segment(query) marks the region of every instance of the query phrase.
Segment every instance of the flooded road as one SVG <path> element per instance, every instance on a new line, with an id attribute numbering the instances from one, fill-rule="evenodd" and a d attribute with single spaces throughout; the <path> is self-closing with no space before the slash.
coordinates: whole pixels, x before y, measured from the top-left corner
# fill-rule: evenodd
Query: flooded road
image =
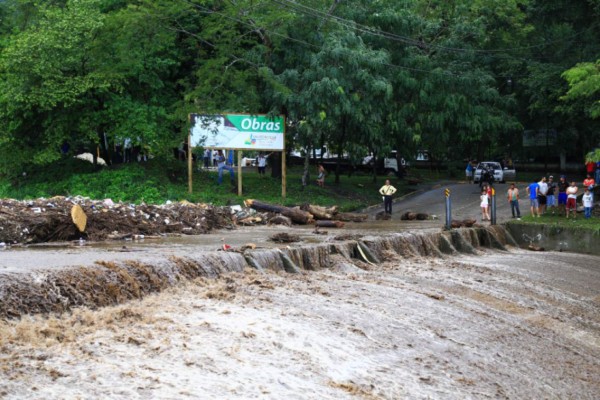
<path id="1" fill-rule="evenodd" d="M 386 250 L 385 245 L 378 254 L 387 261 L 375 264 L 331 254 L 328 268 L 291 274 L 281 271 L 260 272 L 253 269 L 226 273 L 214 279 L 199 278 L 124 304 L 92 310 L 82 307 L 56 317 L 32 316 L 0 323 L 0 397 L 9 399 L 88 398 L 134 399 L 490 399 L 597 399 L 600 392 L 600 257 L 554 252 L 537 253 L 511 248 L 509 252 L 480 248 L 471 254 L 424 256 L 434 250 L 423 248 L 420 254 Z M 202 244 L 210 247 L 221 241 Z"/>
<path id="2" fill-rule="evenodd" d="M 531 252 L 517 248 L 503 227 L 442 231 L 443 220 L 399 221 L 400 211 L 436 212 L 443 187 L 403 201 L 391 221 L 371 221 L 316 233 L 312 227 L 268 226 L 225 230 L 208 235 L 97 244 L 71 243 L 0 250 L 0 309 L 13 318 L 0 319 L 0 398 L 13 399 L 394 399 L 598 399 L 600 381 L 600 257 L 562 252 Z M 465 200 L 456 204 L 456 218 L 476 217 L 474 186 L 462 185 Z M 299 235 L 299 243 L 275 243 L 267 239 L 278 232 Z M 225 244 L 237 249 L 250 242 L 258 248 L 246 253 L 217 251 Z M 22 315 L 23 309 L 43 314 Z"/>
<path id="3" fill-rule="evenodd" d="M 378 235 L 413 231 L 428 232 L 439 231 L 444 222 L 438 221 L 369 221 L 362 223 L 346 223 L 345 229 L 322 229 L 318 235 L 314 233 L 314 226 L 296 226 L 292 228 L 278 225 L 271 226 L 239 227 L 233 230 L 220 230 L 207 235 L 193 235 L 155 239 L 146 239 L 134 241 L 117 241 L 97 243 L 57 243 L 13 248 L 0 250 L 0 275 L 4 273 L 30 273 L 35 270 L 94 265 L 98 261 L 123 261 L 133 259 L 143 262 L 152 262 L 158 259 L 166 259 L 174 255 L 182 257 L 192 256 L 200 252 L 218 251 L 225 243 L 237 249 L 248 243 L 254 243 L 260 248 L 283 248 L 287 246 L 269 240 L 270 236 L 283 232 L 297 234 L 304 243 L 321 243 L 338 235 Z"/>

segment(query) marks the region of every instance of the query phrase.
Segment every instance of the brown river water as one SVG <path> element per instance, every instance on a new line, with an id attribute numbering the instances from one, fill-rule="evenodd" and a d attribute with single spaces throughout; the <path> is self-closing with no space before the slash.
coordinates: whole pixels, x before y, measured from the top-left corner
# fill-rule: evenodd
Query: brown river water
<path id="1" fill-rule="evenodd" d="M 0 323 L 0 399 L 525 399 L 597 399 L 600 388 L 600 257 L 565 252 L 521 250 L 502 227 L 440 231 L 438 220 L 417 226 L 379 223 L 316 235 L 309 229 L 270 227 L 242 229 L 201 236 L 95 245 L 66 244 L 0 251 L 0 308 L 4 318 Z M 276 244 L 266 240 L 271 234 L 283 232 L 300 235 L 300 243 Z M 215 251 L 225 243 L 237 248 L 252 241 L 258 248 L 244 253 Z"/>

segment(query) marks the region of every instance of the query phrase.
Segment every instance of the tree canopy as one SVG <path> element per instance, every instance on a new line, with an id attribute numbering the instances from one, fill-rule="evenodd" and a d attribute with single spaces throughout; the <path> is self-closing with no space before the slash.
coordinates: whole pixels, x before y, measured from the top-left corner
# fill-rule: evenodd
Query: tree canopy
<path id="1" fill-rule="evenodd" d="M 531 156 L 522 145 L 523 129 L 554 129 L 559 133 L 555 149 L 581 158 L 600 143 L 600 7 L 596 0 L 461 0 L 450 2 L 439 0 L 303 0 L 60 0 L 41 2 L 30 0 L 4 0 L 0 7 L 0 174 L 11 174 L 50 163 L 60 157 L 60 147 L 67 142 L 73 150 L 96 152 L 110 159 L 113 146 L 127 138 L 150 149 L 154 154 L 167 153 L 185 139 L 189 112 L 284 113 L 289 123 L 288 147 L 310 149 L 325 146 L 356 161 L 369 153 L 377 155 L 396 149 L 408 159 L 419 149 L 426 149 L 437 159 L 462 160 L 467 158 Z"/>

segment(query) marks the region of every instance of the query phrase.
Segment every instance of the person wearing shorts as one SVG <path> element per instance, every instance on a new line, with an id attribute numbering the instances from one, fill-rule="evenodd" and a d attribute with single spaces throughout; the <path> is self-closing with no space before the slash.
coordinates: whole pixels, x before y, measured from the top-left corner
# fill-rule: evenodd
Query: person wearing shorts
<path id="1" fill-rule="evenodd" d="M 553 176 L 549 176 L 548 180 L 548 184 L 547 201 L 547 206 L 548 208 L 552 208 L 556 206 L 555 197 L 556 188 L 556 184 L 553 180 Z"/>
<path id="2" fill-rule="evenodd" d="M 558 185 L 558 205 L 567 207 L 566 206 L 567 199 L 567 195 L 566 191 L 569 186 L 564 175 L 563 174 L 560 178 Z"/>
<path id="3" fill-rule="evenodd" d="M 480 197 L 480 206 L 482 214 L 482 221 L 491 221 L 491 218 L 489 212 L 489 199 L 488 195 L 487 190 L 486 188 L 483 188 Z"/>
<path id="4" fill-rule="evenodd" d="M 542 178 L 538 183 L 539 187 L 538 192 L 539 214 L 544 214 L 546 210 L 547 198 L 546 196 L 548 191 L 548 186 L 546 181 L 546 177 L 542 177 Z"/>
<path id="5" fill-rule="evenodd" d="M 530 202 L 530 209 L 532 217 L 535 217 L 537 213 L 537 215 L 538 219 L 540 216 L 539 211 L 538 194 L 539 190 L 539 186 L 538 182 L 534 181 L 534 182 L 530 184 L 527 188 L 527 192 L 529 196 Z"/>
<path id="6" fill-rule="evenodd" d="M 470 182 L 473 180 L 473 167 L 470 160 L 467 163 L 466 170 L 465 168 L 466 178 L 469 183 Z"/>
<path id="7" fill-rule="evenodd" d="M 574 180 L 566 190 L 567 195 L 566 212 L 566 217 L 569 218 L 570 211 L 572 213 L 572 217 L 576 219 L 576 200 L 577 196 L 578 188 L 575 184 Z"/>

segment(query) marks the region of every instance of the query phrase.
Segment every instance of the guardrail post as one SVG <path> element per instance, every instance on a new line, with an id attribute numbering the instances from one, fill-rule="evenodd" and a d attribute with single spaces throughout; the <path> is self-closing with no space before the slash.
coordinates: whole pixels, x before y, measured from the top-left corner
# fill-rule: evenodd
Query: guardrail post
<path id="1" fill-rule="evenodd" d="M 444 192 L 445 193 L 446 209 L 446 229 L 449 230 L 451 229 L 451 204 L 450 191 L 447 187 Z"/>
<path id="2" fill-rule="evenodd" d="M 492 192 L 491 201 L 491 225 L 496 225 L 496 205 L 495 188 L 492 187 L 491 192 Z"/>

